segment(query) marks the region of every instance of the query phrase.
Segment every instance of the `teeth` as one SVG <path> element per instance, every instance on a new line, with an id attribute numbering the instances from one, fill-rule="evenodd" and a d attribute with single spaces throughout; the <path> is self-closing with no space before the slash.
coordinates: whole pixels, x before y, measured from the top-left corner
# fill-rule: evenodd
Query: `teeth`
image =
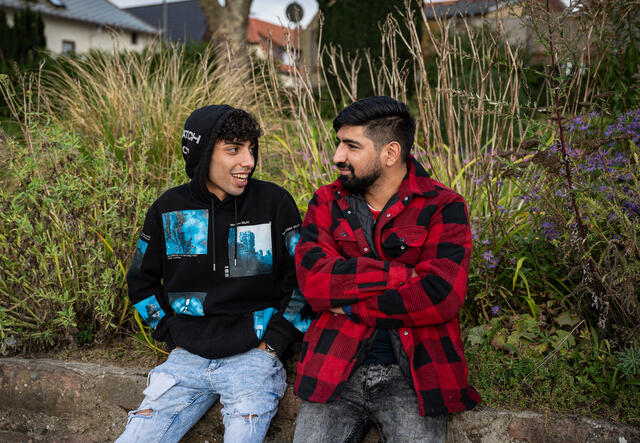
<path id="1" fill-rule="evenodd" d="M 234 176 L 236 178 L 243 180 L 247 178 L 248 176 L 248 174 L 232 174 L 232 176 Z"/>

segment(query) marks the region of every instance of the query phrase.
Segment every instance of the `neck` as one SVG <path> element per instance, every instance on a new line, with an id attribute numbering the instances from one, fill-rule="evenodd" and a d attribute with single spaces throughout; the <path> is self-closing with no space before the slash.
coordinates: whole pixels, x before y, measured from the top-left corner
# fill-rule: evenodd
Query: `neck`
<path id="1" fill-rule="evenodd" d="M 407 171 L 407 167 L 406 163 L 402 163 L 395 168 L 389 170 L 384 174 L 380 176 L 378 180 L 365 191 L 363 196 L 367 203 L 375 210 L 379 211 L 383 209 L 386 204 L 398 191 Z"/>

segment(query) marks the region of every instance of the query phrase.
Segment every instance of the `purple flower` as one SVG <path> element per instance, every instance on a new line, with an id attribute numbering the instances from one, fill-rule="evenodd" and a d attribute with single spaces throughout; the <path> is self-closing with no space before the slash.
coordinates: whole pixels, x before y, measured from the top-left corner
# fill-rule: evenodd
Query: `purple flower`
<path id="1" fill-rule="evenodd" d="M 495 317 L 495 315 L 499 315 L 502 311 L 499 305 L 496 305 L 491 308 L 491 312 Z"/>
<path id="2" fill-rule="evenodd" d="M 555 239 L 559 236 L 558 235 L 554 228 L 552 224 L 548 222 L 544 222 L 540 225 L 546 237 L 551 240 Z"/>
<path id="3" fill-rule="evenodd" d="M 495 257 L 491 251 L 486 251 L 484 252 L 483 252 L 482 256 L 484 263 L 487 268 L 492 269 L 496 267 L 498 263 L 498 259 Z"/>

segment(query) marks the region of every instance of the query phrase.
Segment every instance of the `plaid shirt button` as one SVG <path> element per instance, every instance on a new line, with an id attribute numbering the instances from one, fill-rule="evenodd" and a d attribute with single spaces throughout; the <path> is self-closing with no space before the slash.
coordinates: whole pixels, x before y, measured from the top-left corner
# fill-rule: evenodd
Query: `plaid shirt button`
<path id="1" fill-rule="evenodd" d="M 389 214 L 388 212 L 386 215 L 387 218 L 391 216 L 390 212 Z"/>
<path id="2" fill-rule="evenodd" d="M 403 335 L 406 335 L 404 336 L 408 335 L 408 331 L 404 331 Z"/>
<path id="3" fill-rule="evenodd" d="M 368 252 L 368 248 L 366 246 L 363 250 L 364 252 Z"/>

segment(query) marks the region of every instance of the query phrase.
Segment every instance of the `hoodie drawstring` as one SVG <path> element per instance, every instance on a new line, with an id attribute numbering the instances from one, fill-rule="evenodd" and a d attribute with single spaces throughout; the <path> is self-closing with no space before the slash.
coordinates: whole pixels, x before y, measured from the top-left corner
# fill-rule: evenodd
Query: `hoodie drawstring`
<path id="1" fill-rule="evenodd" d="M 212 197 L 211 202 L 211 240 L 212 250 L 213 266 L 212 268 L 214 273 L 216 270 L 216 258 L 215 239 L 215 235 L 214 222 L 215 218 L 214 211 L 214 201 Z"/>
<path id="2" fill-rule="evenodd" d="M 237 200 L 238 199 L 234 198 L 234 219 L 235 231 L 234 229 L 235 234 L 234 245 L 234 267 L 237 267 L 237 245 L 238 233 L 237 212 Z"/>
<path id="3" fill-rule="evenodd" d="M 216 270 L 216 260 L 215 237 L 215 227 L 214 204 L 214 200 L 212 197 L 211 202 L 211 242 L 213 263 L 212 268 L 215 273 Z M 234 200 L 234 267 L 237 267 L 237 253 L 238 233 L 237 210 L 237 201 L 234 197 L 233 202 Z"/>

